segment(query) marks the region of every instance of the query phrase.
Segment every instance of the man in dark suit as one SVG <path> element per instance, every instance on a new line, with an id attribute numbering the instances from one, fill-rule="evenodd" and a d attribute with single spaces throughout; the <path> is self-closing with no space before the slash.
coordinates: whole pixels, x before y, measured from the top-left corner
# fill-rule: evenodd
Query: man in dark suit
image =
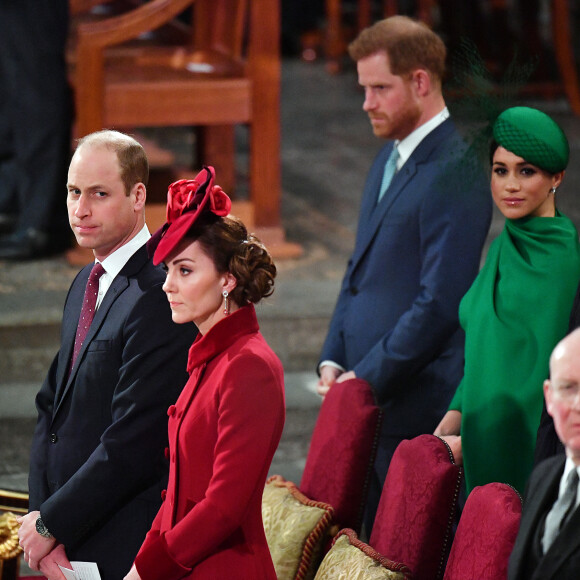
<path id="1" fill-rule="evenodd" d="M 534 469 L 527 485 L 520 528 L 510 559 L 508 571 L 508 580 L 531 580 L 540 579 L 576 580 L 580 573 L 580 497 L 578 493 L 580 466 L 580 329 L 577 329 L 560 341 L 553 352 L 550 361 L 550 379 L 544 382 L 544 392 L 547 410 L 553 419 L 556 432 L 566 451 L 565 455 L 557 455 L 542 462 Z"/>
<path id="2" fill-rule="evenodd" d="M 534 464 L 537 465 L 543 460 L 558 454 L 564 454 L 565 450 L 556 432 L 553 419 L 548 413 L 544 402 L 540 423 L 537 431 L 537 435 L 534 459 Z M 568 332 L 572 332 L 576 328 L 580 327 L 580 284 L 577 289 L 570 316 L 569 323 Z"/>
<path id="3" fill-rule="evenodd" d="M 348 49 L 357 63 L 358 79 L 365 92 L 364 106 L 376 136 L 389 140 L 372 164 L 363 193 L 355 248 L 349 262 L 321 356 L 319 392 L 323 397 L 333 384 L 357 376 L 371 383 L 385 412 L 367 508 L 366 529 L 370 530 L 390 460 L 400 440 L 432 432 L 445 412 L 462 375 L 464 335 L 458 324 L 458 304 L 478 273 L 481 252 L 491 218 L 491 201 L 487 179 L 459 136 L 446 108 L 441 87 L 446 51 L 442 40 L 424 25 L 401 15 L 380 21 L 362 32 Z M 395 151 L 394 175 L 389 183 Z"/>
<path id="4" fill-rule="evenodd" d="M 101 131 L 81 139 L 69 167 L 67 204 L 70 224 L 80 246 L 91 249 L 104 270 L 91 295 L 98 294 L 94 317 L 83 340 L 78 318 L 86 316 L 83 301 L 89 300 L 85 290 L 93 264 L 84 268 L 71 285 L 64 308 L 60 349 L 37 397 L 38 420 L 32 443 L 29 480 L 30 513 L 23 517 L 19 536 L 28 564 L 52 578 L 62 578 L 56 564 L 70 566 L 69 560 L 95 561 L 104 580 L 120 580 L 130 567 L 160 505 L 167 474 L 164 450 L 167 444 L 167 408 L 175 402 L 186 381 L 187 352 L 197 334 L 194 325 L 174 325 L 162 285 L 166 277 L 161 269 L 153 266 L 146 246 L 150 235 L 145 224 L 145 206 L 148 165 L 144 150 L 133 138 L 114 131 Z"/>

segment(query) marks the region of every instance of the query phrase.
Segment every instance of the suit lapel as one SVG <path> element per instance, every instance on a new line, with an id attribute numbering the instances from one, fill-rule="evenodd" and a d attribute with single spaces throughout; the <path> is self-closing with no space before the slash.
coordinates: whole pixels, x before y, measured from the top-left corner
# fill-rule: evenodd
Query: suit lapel
<path id="1" fill-rule="evenodd" d="M 580 548 L 580 509 L 577 507 L 574 513 L 556 538 L 548 551 L 541 560 L 533 576 L 533 580 L 539 579 L 546 580 L 558 578 L 558 572 L 570 556 L 573 553 Z M 552 478 L 545 478 L 551 480 L 552 484 L 548 491 L 552 490 L 552 496 L 548 495 L 548 499 L 553 499 L 558 493 L 553 489 L 558 486 L 563 470 L 559 469 Z M 549 509 L 552 506 L 546 506 L 545 510 Z"/>
<path id="2" fill-rule="evenodd" d="M 68 355 L 67 364 L 63 364 L 59 372 L 61 379 L 60 384 L 65 386 L 57 395 L 53 420 L 60 408 L 62 402 L 69 392 L 75 380 L 79 368 L 83 361 L 85 352 L 98 334 L 106 318 L 107 314 L 117 299 L 129 286 L 129 278 L 135 275 L 144 265 L 148 261 L 147 249 L 143 246 L 131 257 L 125 266 L 113 281 L 96 313 L 84 342 L 80 350 L 75 364 L 67 378 L 68 366 L 70 362 L 75 339 L 78 316 L 77 316 L 73 325 L 72 340 L 70 335 L 71 329 L 67 329 L 67 349 Z M 80 311 L 84 297 L 84 287 L 88 278 L 88 272 L 79 299 L 77 290 L 74 297 L 71 294 L 71 299 L 79 300 L 78 305 L 78 313 L 80 317 Z"/>
<path id="3" fill-rule="evenodd" d="M 376 208 L 376 202 L 381 184 L 385 164 L 389 157 L 393 147 L 393 142 L 389 145 L 382 148 L 378 155 L 374 165 L 375 169 L 370 173 L 367 181 L 362 199 L 359 221 L 359 234 L 364 232 L 372 221 Z"/>
<path id="4" fill-rule="evenodd" d="M 73 284 L 66 302 L 72 306 L 66 309 L 63 321 L 62 336 L 57 373 L 57 389 L 55 398 L 56 402 L 60 399 L 69 379 L 69 367 L 72 356 L 78 323 L 84 297 L 85 289 L 93 262 L 80 271 Z"/>
<path id="5" fill-rule="evenodd" d="M 365 190 L 357 234 L 357 241 L 352 260 L 352 272 L 364 256 L 375 237 L 385 216 L 398 198 L 403 194 L 406 187 L 411 185 L 420 165 L 428 161 L 442 141 L 448 138 L 454 131 L 454 124 L 449 118 L 436 128 L 423 139 L 400 170 L 396 173 L 380 203 L 376 204 L 378 193 L 382 180 L 384 165 L 390 154 L 393 146 L 382 148 L 373 176 L 369 178 Z"/>
<path id="6" fill-rule="evenodd" d="M 529 497 L 525 498 L 521 524 L 519 534 L 511 558 L 515 562 L 519 563 L 516 578 L 523 580 L 522 571 L 528 551 L 533 549 L 534 536 L 537 528 L 540 524 L 543 516 L 550 508 L 558 492 L 558 487 L 565 459 L 559 458 L 559 462 L 550 461 L 544 468 L 538 479 L 538 483 L 535 489 L 528 489 Z"/>

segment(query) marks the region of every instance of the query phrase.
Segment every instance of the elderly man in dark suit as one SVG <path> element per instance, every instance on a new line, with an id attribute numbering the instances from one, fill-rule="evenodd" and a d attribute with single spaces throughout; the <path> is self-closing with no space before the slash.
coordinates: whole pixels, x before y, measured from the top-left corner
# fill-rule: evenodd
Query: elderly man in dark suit
<path id="1" fill-rule="evenodd" d="M 363 31 L 348 49 L 357 63 L 358 79 L 365 92 L 364 107 L 376 136 L 389 140 L 373 162 L 363 193 L 355 249 L 350 259 L 319 363 L 319 393 L 323 396 L 334 383 L 358 376 L 373 385 L 385 412 L 369 497 L 365 524 L 369 534 L 389 463 L 399 441 L 433 431 L 444 413 L 462 376 L 464 336 L 458 321 L 458 304 L 478 273 L 481 252 L 491 220 L 491 200 L 486 175 L 471 156 L 448 114 L 441 87 L 446 51 L 442 40 L 423 24 L 398 15 L 378 22 Z"/>
<path id="2" fill-rule="evenodd" d="M 544 382 L 544 392 L 547 410 L 553 419 L 556 432 L 566 451 L 565 455 L 557 455 L 542 462 L 534 469 L 527 486 L 519 532 L 511 556 L 508 571 L 508 580 L 576 580 L 580 574 L 580 504 L 579 486 L 580 464 L 580 329 L 576 329 L 562 340 L 553 351 L 550 361 L 550 379 Z"/>
<path id="3" fill-rule="evenodd" d="M 30 513 L 23 517 L 19 536 L 28 564 L 51 578 L 62 578 L 57 563 L 70 567 L 69 560 L 96 561 L 103 580 L 119 580 L 130 567 L 160 505 L 167 474 L 164 450 L 167 444 L 167 408 L 174 403 L 186 381 L 187 354 L 197 332 L 193 325 L 174 325 L 162 285 L 166 277 L 161 269 L 153 266 L 146 246 L 150 235 L 144 220 L 148 166 L 144 150 L 132 137 L 113 131 L 101 131 L 81 139 L 69 167 L 67 204 L 70 224 L 80 246 L 92 249 L 96 260 L 81 271 L 69 290 L 64 309 L 60 349 L 37 397 L 38 420 L 32 444 L 29 481 Z"/>

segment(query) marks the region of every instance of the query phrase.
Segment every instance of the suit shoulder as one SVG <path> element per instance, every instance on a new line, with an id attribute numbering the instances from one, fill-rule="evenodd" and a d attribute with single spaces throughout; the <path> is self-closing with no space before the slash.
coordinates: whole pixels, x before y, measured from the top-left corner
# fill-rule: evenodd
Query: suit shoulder
<path id="1" fill-rule="evenodd" d="M 148 259 L 140 270 L 136 273 L 136 277 L 140 280 L 142 284 L 150 286 L 161 285 L 165 282 L 166 275 L 161 266 L 155 266 L 150 258 Z"/>
<path id="2" fill-rule="evenodd" d="M 530 476 L 526 490 L 525 496 L 527 500 L 531 494 L 532 495 L 537 488 L 539 483 L 544 481 L 548 477 L 552 476 L 557 473 L 563 470 L 565 460 L 565 456 L 561 455 L 557 455 L 543 460 L 535 466 Z"/>
<path id="3" fill-rule="evenodd" d="M 252 373 L 261 372 L 278 374 L 283 375 L 283 368 L 280 360 L 260 333 L 258 333 L 248 336 L 242 338 L 232 345 L 232 357 L 230 361 L 230 365 L 234 374 L 239 375 L 244 375 L 249 369 Z"/>
<path id="4" fill-rule="evenodd" d="M 552 473 L 564 467 L 565 460 L 565 456 L 561 454 L 550 457 L 543 460 L 536 465 L 532 472 L 531 478 L 542 477 L 545 475 L 543 474 Z"/>

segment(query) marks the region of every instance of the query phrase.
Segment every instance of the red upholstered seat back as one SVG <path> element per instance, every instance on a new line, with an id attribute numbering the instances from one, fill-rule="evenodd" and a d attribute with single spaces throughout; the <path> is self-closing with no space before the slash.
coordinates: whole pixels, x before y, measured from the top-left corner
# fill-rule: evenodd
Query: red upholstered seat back
<path id="1" fill-rule="evenodd" d="M 411 440 L 404 440 L 399 444 L 390 464 L 369 543 L 379 552 L 393 560 L 403 562 L 412 569 L 414 580 L 434 580 L 442 578 L 462 476 L 462 468 L 454 464 L 452 452 L 444 441 L 433 435 L 422 435 Z"/>
<path id="2" fill-rule="evenodd" d="M 376 442 L 380 426 L 381 411 L 376 404 L 372 389 L 366 381 L 359 379 L 353 379 L 334 385 L 324 399 L 312 436 L 304 470 L 299 488 L 305 495 L 314 500 L 328 503 L 335 508 L 336 522 L 341 528 L 348 527 L 360 532 L 369 474 L 373 463 L 376 450 Z"/>
<path id="3" fill-rule="evenodd" d="M 445 572 L 444 580 L 463 580 L 467 578 L 476 578 L 480 580 L 495 580 L 506 578 L 509 558 L 517 535 L 522 509 L 522 502 L 518 492 L 508 485 L 500 483 L 490 483 L 486 485 L 474 488 L 468 498 L 459 523 Z"/>

